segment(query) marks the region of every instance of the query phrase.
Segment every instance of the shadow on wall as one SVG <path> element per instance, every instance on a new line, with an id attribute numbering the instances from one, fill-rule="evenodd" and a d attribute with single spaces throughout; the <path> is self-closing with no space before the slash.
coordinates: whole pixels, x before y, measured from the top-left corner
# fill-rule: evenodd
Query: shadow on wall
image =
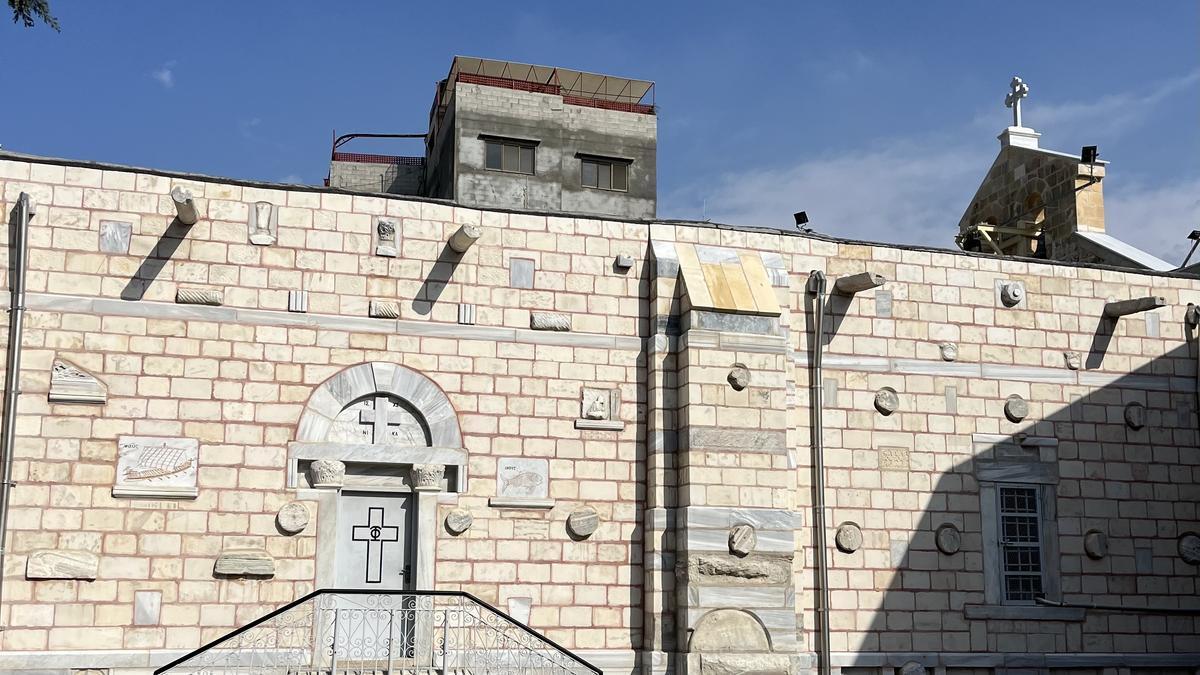
<path id="1" fill-rule="evenodd" d="M 1200 568 L 1181 553 L 1200 529 L 1200 457 L 1196 420 L 1196 348 L 1187 343 L 1133 372 L 1104 383 L 1101 374 L 1063 369 L 1061 381 L 1029 381 L 1028 419 L 1038 422 L 1013 422 L 1024 406 L 1005 399 L 1006 383 L 933 377 L 934 395 L 914 397 L 901 392 L 901 409 L 940 410 L 964 433 L 962 423 L 977 415 L 974 429 L 993 419 L 997 430 L 1020 428 L 1005 434 L 972 433 L 970 445 L 939 448 L 940 435 L 925 448 L 918 434 L 915 449 L 877 447 L 877 452 L 854 451 L 854 466 L 829 468 L 831 512 L 830 576 L 833 665 L 848 673 L 886 673 L 913 663 L 955 674 L 990 672 L 995 667 L 1055 673 L 1101 672 L 1102 667 L 1132 667 L 1134 673 L 1193 672 L 1200 664 Z M 1038 606 L 1033 599 L 1040 595 L 1054 601 L 1197 610 L 1193 615 Z M 905 378 L 880 374 L 868 378 L 873 387 Z M 875 431 L 901 430 L 876 416 Z"/>

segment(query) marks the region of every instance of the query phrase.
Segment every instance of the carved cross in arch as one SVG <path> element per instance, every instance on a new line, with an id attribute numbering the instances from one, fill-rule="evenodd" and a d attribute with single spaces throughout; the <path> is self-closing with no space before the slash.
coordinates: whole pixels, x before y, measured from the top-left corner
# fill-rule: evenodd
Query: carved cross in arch
<path id="1" fill-rule="evenodd" d="M 1022 127 L 1021 102 L 1029 93 L 1029 87 L 1020 77 L 1014 76 L 1010 83 L 1010 91 L 1007 95 L 1005 101 L 1005 106 L 1013 109 L 1013 126 L 1018 127 Z"/>
<path id="2" fill-rule="evenodd" d="M 393 430 L 398 429 L 402 423 L 402 419 L 390 417 L 389 413 L 394 407 L 391 400 L 388 396 L 380 394 L 375 396 L 373 400 L 373 408 L 360 411 L 359 420 L 361 424 L 372 426 L 372 444 L 386 444 L 394 435 Z"/>

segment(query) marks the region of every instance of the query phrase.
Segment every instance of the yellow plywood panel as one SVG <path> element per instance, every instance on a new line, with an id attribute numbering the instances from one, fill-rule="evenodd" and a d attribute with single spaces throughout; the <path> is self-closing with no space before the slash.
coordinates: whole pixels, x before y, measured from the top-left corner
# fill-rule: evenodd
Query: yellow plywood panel
<path id="1" fill-rule="evenodd" d="M 770 282 L 761 258 L 757 252 L 740 251 L 739 256 L 742 263 L 742 268 L 760 314 L 775 315 L 781 314 L 775 291 Z"/>
<path id="2" fill-rule="evenodd" d="M 718 264 L 702 264 L 701 265 L 713 302 L 712 307 L 716 309 L 727 311 L 734 311 L 736 306 L 727 282 L 722 265 Z"/>
<path id="3" fill-rule="evenodd" d="M 734 310 L 743 313 L 757 313 L 757 306 L 751 290 L 746 279 L 742 264 L 735 262 L 722 264 L 726 281 L 734 302 Z"/>
<path id="4" fill-rule="evenodd" d="M 712 298 L 709 292 L 707 283 L 693 245 L 689 243 L 676 243 L 676 252 L 687 293 L 693 306 L 703 308 L 709 308 L 713 306 Z"/>

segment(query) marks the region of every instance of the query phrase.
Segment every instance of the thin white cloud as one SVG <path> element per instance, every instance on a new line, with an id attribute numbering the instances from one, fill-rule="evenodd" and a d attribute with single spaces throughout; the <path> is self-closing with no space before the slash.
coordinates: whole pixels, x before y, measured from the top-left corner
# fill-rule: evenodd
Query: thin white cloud
<path id="1" fill-rule="evenodd" d="M 1117 187 L 1105 193 L 1106 228 L 1109 234 L 1139 247 L 1171 263 L 1180 265 L 1191 243 L 1185 238 L 1192 230 L 1200 228 L 1200 175 L 1154 187 L 1141 185 Z M 1200 258 L 1193 257 L 1192 262 L 1200 262 Z"/>
<path id="2" fill-rule="evenodd" d="M 151 73 L 151 77 L 161 84 L 165 88 L 173 88 L 175 84 L 174 68 L 178 62 L 173 60 L 165 62 L 162 66 Z"/>
<path id="3" fill-rule="evenodd" d="M 261 125 L 262 120 L 256 117 L 248 120 L 240 120 L 238 123 L 239 132 L 245 139 L 256 139 L 255 128 Z"/>
<path id="4" fill-rule="evenodd" d="M 303 177 L 297 174 L 289 174 L 280 178 L 278 182 L 286 184 L 290 184 L 297 185 L 305 183 Z"/>
<path id="5" fill-rule="evenodd" d="M 792 213 L 805 209 L 815 230 L 840 237 L 950 247 L 966 201 L 991 162 L 990 147 L 951 145 L 936 147 L 905 140 L 879 149 L 811 159 L 786 167 L 723 175 L 710 189 L 692 189 L 666 197 L 664 211 L 674 211 L 684 217 L 699 217 L 702 203 L 706 204 L 704 216 L 717 222 L 776 227 L 793 227 Z"/>

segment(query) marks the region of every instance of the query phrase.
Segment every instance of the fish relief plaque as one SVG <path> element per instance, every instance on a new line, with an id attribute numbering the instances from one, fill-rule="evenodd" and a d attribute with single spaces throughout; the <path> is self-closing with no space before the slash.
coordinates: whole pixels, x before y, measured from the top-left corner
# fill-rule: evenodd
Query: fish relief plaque
<path id="1" fill-rule="evenodd" d="M 500 460 L 498 464 L 498 478 L 497 493 L 499 497 L 522 499 L 545 499 L 548 495 L 548 462 L 542 459 L 513 458 Z"/>
<path id="2" fill-rule="evenodd" d="M 197 496 L 198 441 L 194 439 L 161 437 L 123 436 L 118 439 L 118 455 L 116 481 L 113 490 L 113 497 L 139 497 L 192 498 Z"/>

